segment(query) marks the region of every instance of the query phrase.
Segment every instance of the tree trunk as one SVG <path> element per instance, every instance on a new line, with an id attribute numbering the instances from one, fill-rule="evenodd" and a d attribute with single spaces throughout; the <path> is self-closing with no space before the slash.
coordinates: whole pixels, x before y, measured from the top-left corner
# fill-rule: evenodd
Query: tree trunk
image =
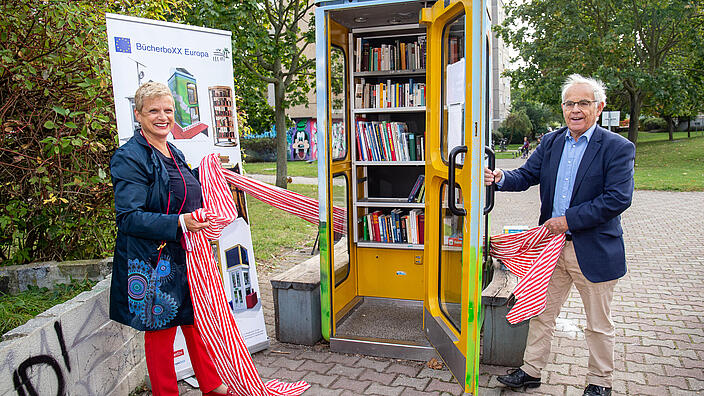
<path id="1" fill-rule="evenodd" d="M 687 122 L 687 130 L 688 138 L 691 138 L 691 118 L 693 117 L 689 116 Z"/>
<path id="2" fill-rule="evenodd" d="M 630 116 L 629 125 L 628 138 L 631 142 L 635 144 L 637 143 L 639 124 L 639 119 L 641 110 L 642 102 L 642 98 L 638 92 L 633 92 L 629 90 L 630 106 Z"/>
<path id="3" fill-rule="evenodd" d="M 667 128 L 669 136 L 669 141 L 673 141 L 674 139 L 673 133 L 674 131 L 674 121 L 672 116 L 664 116 L 665 121 L 666 119 Z"/>
<path id="4" fill-rule="evenodd" d="M 283 188 L 287 188 L 287 159 L 288 155 L 287 134 L 286 119 L 284 105 L 283 103 L 285 94 L 283 84 L 280 82 L 274 84 L 275 98 L 275 110 L 276 132 L 276 151 L 277 155 L 276 178 L 276 186 Z"/>

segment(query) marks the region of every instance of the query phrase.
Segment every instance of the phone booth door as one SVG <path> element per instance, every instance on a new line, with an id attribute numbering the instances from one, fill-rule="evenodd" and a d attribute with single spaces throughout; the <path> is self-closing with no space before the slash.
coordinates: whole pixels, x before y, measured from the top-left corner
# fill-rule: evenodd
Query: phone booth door
<path id="1" fill-rule="evenodd" d="M 487 120 L 487 48 L 484 44 L 488 23 L 485 2 L 458 0 L 438 2 L 431 8 L 424 9 L 421 18 L 428 31 L 428 94 L 427 102 L 426 221 L 425 257 L 426 273 L 423 321 L 425 335 L 449 368 L 465 392 L 476 393 L 478 385 L 479 343 L 481 324 L 482 255 L 485 231 L 483 174 Z"/>

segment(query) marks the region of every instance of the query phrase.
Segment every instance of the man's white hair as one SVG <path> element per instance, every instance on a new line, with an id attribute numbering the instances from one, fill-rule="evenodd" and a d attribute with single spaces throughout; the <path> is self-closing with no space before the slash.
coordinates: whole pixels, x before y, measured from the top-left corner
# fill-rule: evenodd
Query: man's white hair
<path id="1" fill-rule="evenodd" d="M 604 83 L 599 80 L 592 78 L 584 77 L 578 74 L 573 74 L 568 76 L 562 86 L 562 100 L 564 103 L 567 90 L 574 85 L 579 84 L 584 84 L 588 85 L 592 88 L 594 95 L 594 99 L 598 102 L 606 104 L 606 100 L 605 87 Z"/>

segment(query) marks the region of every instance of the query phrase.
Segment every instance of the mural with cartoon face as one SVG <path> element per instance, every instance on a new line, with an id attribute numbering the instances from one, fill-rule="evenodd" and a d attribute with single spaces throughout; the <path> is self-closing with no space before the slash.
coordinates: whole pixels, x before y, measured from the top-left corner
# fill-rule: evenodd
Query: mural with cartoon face
<path id="1" fill-rule="evenodd" d="M 289 160 L 304 160 L 311 161 L 317 159 L 317 146 L 316 142 L 317 128 L 315 119 L 300 119 L 296 121 L 295 126 L 290 128 L 287 132 L 287 140 L 289 143 Z"/>

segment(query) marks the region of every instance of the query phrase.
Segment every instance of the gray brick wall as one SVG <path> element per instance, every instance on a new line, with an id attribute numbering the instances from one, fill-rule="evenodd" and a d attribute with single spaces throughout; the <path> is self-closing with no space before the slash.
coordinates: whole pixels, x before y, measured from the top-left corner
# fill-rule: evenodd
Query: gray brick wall
<path id="1" fill-rule="evenodd" d="M 110 276 L 97 284 L 91 291 L 87 291 L 64 303 L 47 310 L 25 324 L 12 330 L 4 335 L 0 347 L 0 395 L 32 394 L 31 389 L 41 395 L 58 394 L 61 388 L 66 395 L 125 395 L 145 381 L 146 367 L 143 350 L 143 334 L 108 319 L 108 301 L 110 282 Z"/>

